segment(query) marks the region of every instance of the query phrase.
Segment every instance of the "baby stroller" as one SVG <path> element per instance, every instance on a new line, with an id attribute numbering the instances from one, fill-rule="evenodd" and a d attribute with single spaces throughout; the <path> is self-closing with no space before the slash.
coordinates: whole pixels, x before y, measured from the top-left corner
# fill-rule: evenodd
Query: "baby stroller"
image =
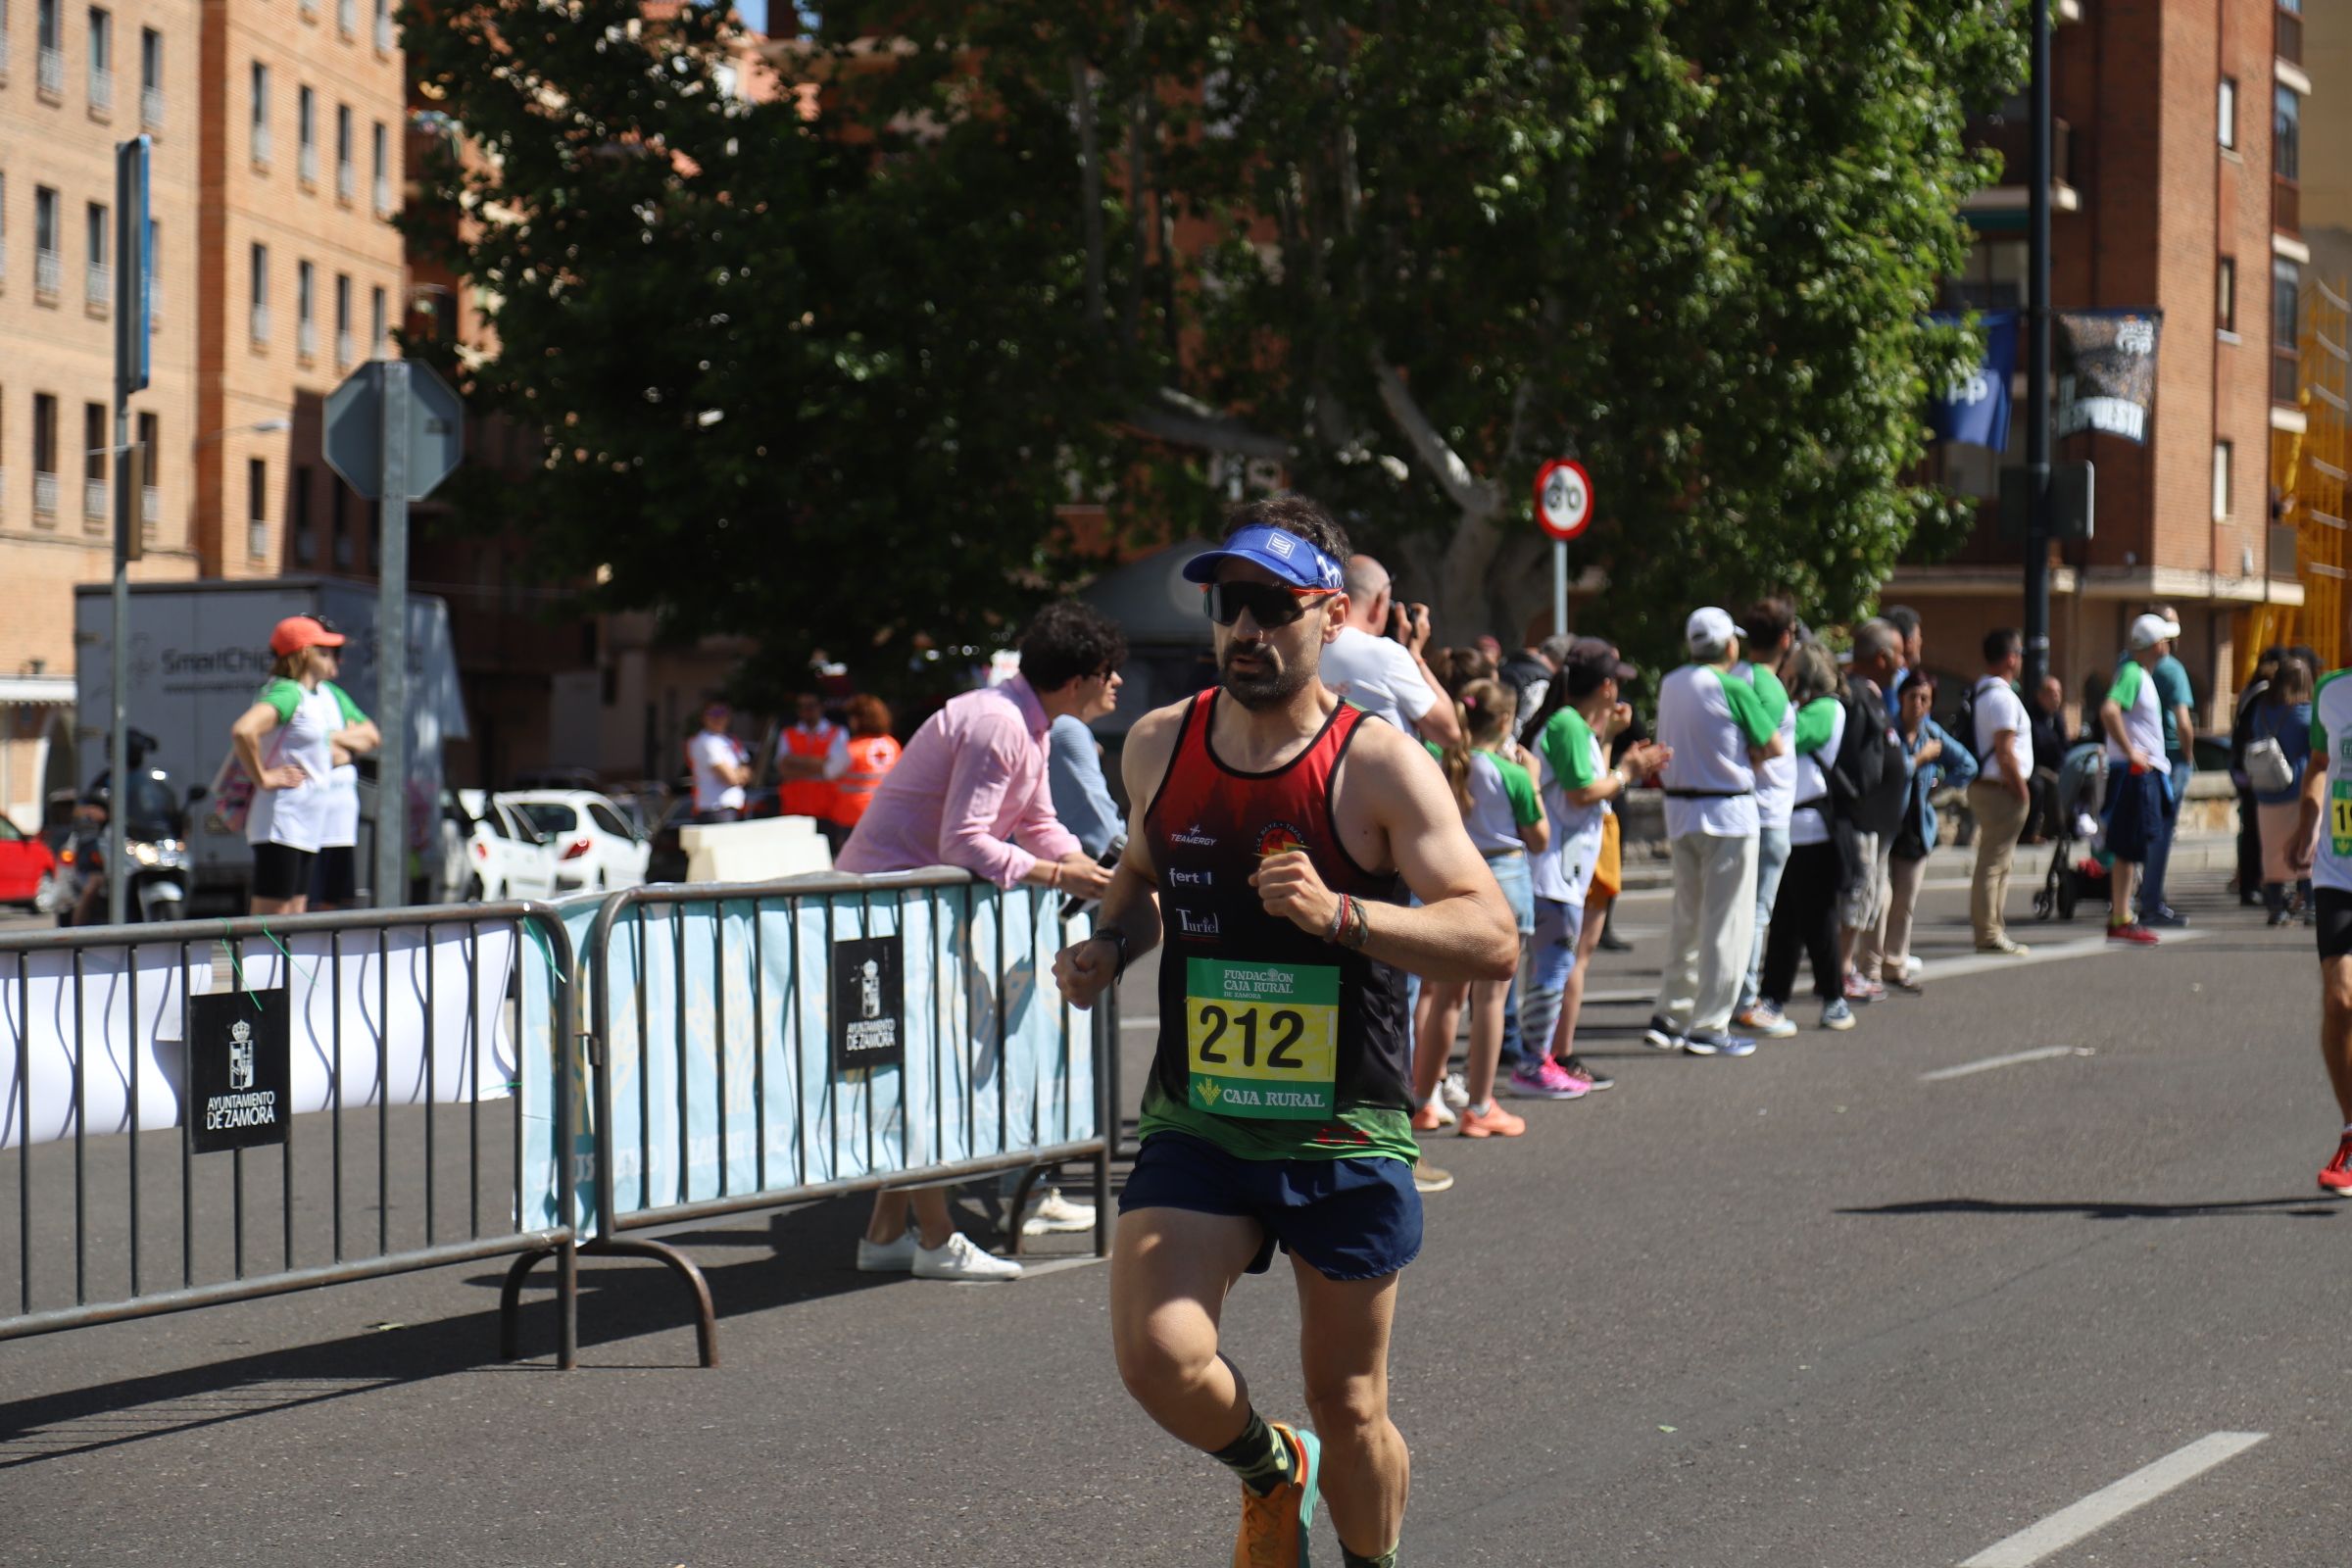
<path id="1" fill-rule="evenodd" d="M 2035 918 L 2072 920 L 2078 903 L 2103 901 L 2108 895 L 2108 870 L 2099 842 L 2104 835 L 2100 819 L 2107 765 L 2101 742 L 2079 743 L 2067 753 L 2058 776 L 2052 857 L 2043 887 L 2034 895 Z"/>

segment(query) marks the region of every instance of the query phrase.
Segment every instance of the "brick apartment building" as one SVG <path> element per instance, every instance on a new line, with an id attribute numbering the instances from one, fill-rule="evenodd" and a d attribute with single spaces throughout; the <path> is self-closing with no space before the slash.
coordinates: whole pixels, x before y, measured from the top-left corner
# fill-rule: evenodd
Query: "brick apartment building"
<path id="1" fill-rule="evenodd" d="M 157 262 L 151 388 L 132 399 L 133 436 L 151 453 L 142 502 L 146 557 L 132 570 L 142 580 L 334 569 L 336 561 L 365 564 L 356 505 L 318 460 L 318 405 L 347 368 L 378 351 L 405 299 L 402 242 L 386 220 L 400 199 L 403 72 L 386 0 L 0 0 L 0 573 L 11 609 L 0 616 L 0 810 L 29 828 L 46 790 L 73 786 L 73 586 L 109 575 L 111 537 L 113 144 L 145 131 L 154 138 L 152 210 Z"/>
<path id="2" fill-rule="evenodd" d="M 2303 603 L 2292 529 L 2273 529 L 2270 460 L 2274 431 L 2298 431 L 2295 303 L 2312 254 L 2300 235 L 2300 172 L 2304 158 L 2342 156 L 2302 134 L 2303 107 L 2313 85 L 2300 61 L 2300 0 L 2066 0 L 2054 42 L 2053 308 L 2155 308 L 2163 311 L 2156 394 L 2146 446 L 2092 432 L 2054 443 L 2056 461 L 2090 460 L 2096 466 L 2095 538 L 2056 546 L 2052 585 L 2052 668 L 2075 694 L 2084 675 L 2112 667 L 2130 617 L 2160 600 L 2181 611 L 2181 651 L 2211 720 L 2227 713 L 2246 627 L 2262 607 Z M 1984 630 L 2022 621 L 2020 542 L 2001 538 L 1996 498 L 2000 466 L 2024 463 L 2023 376 L 2007 454 L 1954 445 L 1936 454 L 1943 480 L 1986 500 L 1970 542 L 1950 561 L 1899 567 L 1884 597 L 1919 607 L 1932 630 L 1931 663 L 1968 670 Z M 1971 201 L 1978 241 L 1949 301 L 1985 309 L 2026 303 L 2027 122 L 2022 98 L 1982 129 L 2008 157 L 2002 183 Z"/>

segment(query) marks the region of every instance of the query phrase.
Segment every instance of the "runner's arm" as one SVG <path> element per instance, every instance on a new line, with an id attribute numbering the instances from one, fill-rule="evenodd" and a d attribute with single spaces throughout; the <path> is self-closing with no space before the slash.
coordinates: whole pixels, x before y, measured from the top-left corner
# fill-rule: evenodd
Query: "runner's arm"
<path id="1" fill-rule="evenodd" d="M 1122 969 L 1157 946 L 1163 934 L 1156 898 L 1156 877 L 1145 832 L 1145 816 L 1166 771 L 1180 731 L 1183 713 L 1180 708 L 1149 714 L 1131 729 L 1121 755 L 1122 773 L 1130 804 L 1126 845 L 1097 912 L 1094 935 L 1056 955 L 1054 972 L 1064 996 L 1074 1006 L 1087 1007 L 1115 983 Z M 1124 936 L 1123 963 L 1120 942 L 1110 932 Z"/>
<path id="2" fill-rule="evenodd" d="M 1444 775 L 1422 748 L 1396 732 L 1369 725 L 1359 732 L 1346 763 L 1349 793 L 1372 803 L 1374 819 L 1388 840 L 1390 854 L 1420 907 L 1349 900 L 1348 910 L 1365 934 L 1360 949 L 1376 959 L 1434 981 L 1509 979 L 1517 966 L 1518 943 L 1515 921 L 1495 880 L 1467 835 Z M 1339 898 L 1323 885 L 1304 853 L 1271 857 L 1251 878 L 1270 910 L 1320 936 L 1340 915 Z"/>
<path id="3" fill-rule="evenodd" d="M 2299 873 L 2307 873 L 2315 860 L 2318 844 L 2317 834 L 2325 808 L 2328 786 L 2328 770 L 2323 760 L 2324 751 L 2316 748 L 2300 797 L 2296 827 L 2287 844 L 2289 867 Z"/>

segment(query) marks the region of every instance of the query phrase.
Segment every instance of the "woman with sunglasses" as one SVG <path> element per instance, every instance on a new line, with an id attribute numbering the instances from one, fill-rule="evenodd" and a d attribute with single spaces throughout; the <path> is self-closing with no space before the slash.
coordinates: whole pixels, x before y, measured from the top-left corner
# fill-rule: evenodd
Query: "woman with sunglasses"
<path id="1" fill-rule="evenodd" d="M 1435 983 L 1508 981 L 1519 946 L 1510 908 L 1467 832 L 1440 768 L 1410 737 L 1344 702 L 1321 680 L 1322 657 L 1346 619 L 1345 536 L 1320 507 L 1284 495 L 1237 511 L 1222 546 L 1190 562 L 1185 575 L 1205 588 L 1219 686 L 1145 716 L 1131 731 L 1121 760 L 1135 815 L 1093 936 L 1056 956 L 1055 977 L 1071 1004 L 1090 1007 L 1134 958 L 1166 941 L 1157 968 L 1159 1034 L 1141 1117 L 1142 1150 L 1122 1197 L 1110 1277 L 1113 1347 L 1125 1386 L 1162 1428 L 1232 1469 L 1244 1486 L 1237 1562 L 1300 1562 L 1317 1496 L 1328 1498 L 1346 1565 L 1393 1562 L 1406 1499 L 1407 1450 L 1386 1408 L 1388 1348 L 1400 1275 L 1422 1241 L 1404 973 Z M 1300 1308 L 1301 1370 L 1313 1431 L 1268 1423 L 1219 1342 L 1224 1300 L 1243 1275 L 1269 1269 L 1277 1246 L 1289 1251 Z"/>

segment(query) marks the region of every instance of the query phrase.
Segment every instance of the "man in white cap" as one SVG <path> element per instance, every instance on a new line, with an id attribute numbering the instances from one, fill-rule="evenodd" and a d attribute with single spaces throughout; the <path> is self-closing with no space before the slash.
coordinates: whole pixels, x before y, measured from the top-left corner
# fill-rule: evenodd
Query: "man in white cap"
<path id="1" fill-rule="evenodd" d="M 1744 633 L 1725 611 L 1710 606 L 1691 612 L 1685 629 L 1691 662 L 1670 673 L 1660 685 L 1655 739 L 1671 756 L 1660 777 L 1674 868 L 1674 902 L 1661 986 L 1643 1040 L 1654 1047 L 1705 1055 L 1748 1055 L 1754 1041 L 1728 1030 L 1747 964 L 1753 929 L 1759 831 L 1755 764 L 1782 754 L 1781 710 L 1732 672 Z"/>
<path id="2" fill-rule="evenodd" d="M 2156 945 L 2158 938 L 2134 913 L 2132 898 L 2139 871 L 2165 828 L 2166 777 L 2172 767 L 2164 747 L 2163 710 L 2152 669 L 2167 654 L 2180 627 L 2151 612 L 2137 617 L 2129 628 L 2127 656 L 2100 710 L 2107 745 L 2106 847 L 2112 858 L 2109 940 L 2142 947 Z"/>

